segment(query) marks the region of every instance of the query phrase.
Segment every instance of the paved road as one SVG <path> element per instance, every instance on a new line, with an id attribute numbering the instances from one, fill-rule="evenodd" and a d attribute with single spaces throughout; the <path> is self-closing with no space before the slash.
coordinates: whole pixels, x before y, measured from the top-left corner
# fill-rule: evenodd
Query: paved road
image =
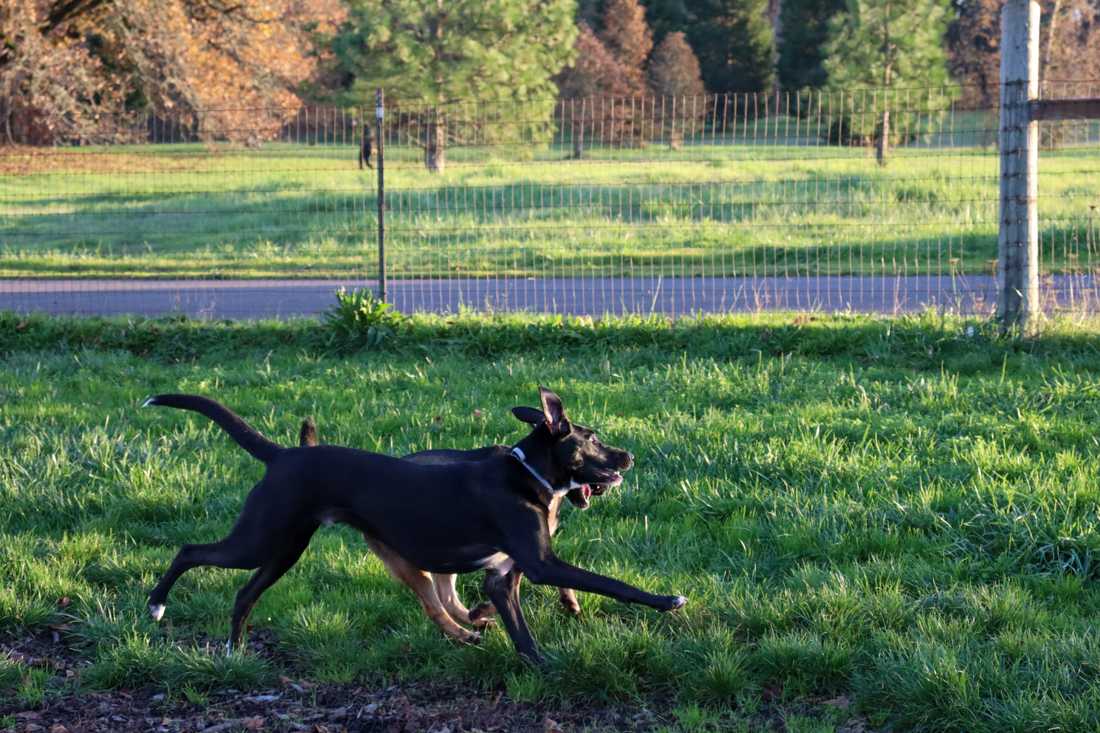
<path id="1" fill-rule="evenodd" d="M 400 311 L 456 312 L 461 307 L 501 311 L 515 310 L 594 315 L 633 313 L 687 314 L 782 310 L 848 311 L 890 313 L 910 312 L 934 305 L 962 312 L 988 312 L 995 302 L 993 277 L 920 276 L 890 277 L 823 276 L 819 277 L 628 278 L 456 279 L 394 281 L 389 284 L 389 298 Z M 280 318 L 317 315 L 331 305 L 336 288 L 376 287 L 370 280 L 0 280 L 0 310 L 95 315 L 139 314 L 143 315 L 184 314 L 197 318 Z M 1081 301 L 1094 302 L 1098 283 L 1088 276 L 1054 276 L 1044 287 L 1044 296 L 1052 306 L 1080 305 Z"/>

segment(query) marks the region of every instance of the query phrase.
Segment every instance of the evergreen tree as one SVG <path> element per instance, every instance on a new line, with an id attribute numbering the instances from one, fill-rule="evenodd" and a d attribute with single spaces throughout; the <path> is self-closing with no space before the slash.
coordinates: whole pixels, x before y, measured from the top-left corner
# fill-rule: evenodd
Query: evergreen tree
<path id="1" fill-rule="evenodd" d="M 658 42 L 670 33 L 678 31 L 685 32 L 692 23 L 693 16 L 689 8 L 689 0 L 647 0 L 645 7 L 647 21 L 654 34 L 655 38 Z"/>
<path id="2" fill-rule="evenodd" d="M 656 96 L 703 96 L 705 89 L 701 77 L 699 62 L 687 41 L 683 32 L 674 32 L 667 35 L 654 52 L 649 67 L 650 88 Z"/>
<path id="3" fill-rule="evenodd" d="M 825 84 L 826 76 L 823 64 L 824 56 L 822 47 L 828 37 L 828 24 L 831 18 L 846 8 L 846 0 L 784 0 L 780 16 L 781 36 L 779 42 L 777 68 L 778 84 L 785 89 L 796 90 L 808 87 L 817 89 Z"/>
<path id="4" fill-rule="evenodd" d="M 349 17 L 331 42 L 335 64 L 345 80 L 344 100 L 353 104 L 372 104 L 376 87 L 383 86 L 389 99 L 416 100 L 424 106 L 406 116 L 425 148 L 425 162 L 430 171 L 441 171 L 445 163 L 445 145 L 458 131 L 447 127 L 456 101 L 484 105 L 467 127 L 482 140 L 506 134 L 526 140 L 548 137 L 555 93 L 552 77 L 569 61 L 576 33 L 574 0 L 348 0 Z M 514 114 L 522 104 L 523 115 Z"/>
<path id="5" fill-rule="evenodd" d="M 576 38 L 573 64 L 562 71 L 557 80 L 562 99 L 561 123 L 571 132 L 574 158 L 583 158 L 586 140 L 599 129 L 613 135 L 626 129 L 629 121 L 622 119 L 624 107 L 618 107 L 613 103 L 615 98 L 630 96 L 637 87 L 630 70 L 625 67 L 588 26 L 582 23 Z"/>
<path id="6" fill-rule="evenodd" d="M 646 21 L 644 9 L 637 0 L 607 0 L 604 10 L 601 40 L 627 72 L 631 87 L 629 95 L 645 95 L 645 65 L 653 46 L 652 34 Z"/>
<path id="7" fill-rule="evenodd" d="M 774 79 L 773 60 L 774 43 L 772 29 L 767 16 L 768 0 L 698 0 L 692 3 L 693 21 L 687 32 L 688 39 L 700 62 L 706 87 L 714 92 L 762 91 L 771 88 Z"/>
<path id="8" fill-rule="evenodd" d="M 950 93 L 944 86 L 950 81 L 944 44 L 950 0 L 848 0 L 848 9 L 830 22 L 829 37 L 824 47 L 827 87 L 847 102 L 836 135 L 849 141 L 872 140 L 875 144 L 877 161 L 885 165 L 891 141 L 915 133 L 929 116 L 943 109 Z M 857 102 L 860 109 L 852 110 L 852 103 Z M 900 100 L 898 90 L 905 90 Z"/>
<path id="9" fill-rule="evenodd" d="M 677 112 L 670 117 L 666 115 L 664 127 L 670 147 L 678 150 L 682 142 L 685 125 L 694 125 L 705 110 L 705 90 L 701 77 L 699 63 L 682 32 L 674 32 L 665 36 L 654 52 L 649 67 L 650 88 L 661 104 L 662 111 L 673 110 Z M 672 101 L 671 106 L 666 102 L 670 97 Z"/>

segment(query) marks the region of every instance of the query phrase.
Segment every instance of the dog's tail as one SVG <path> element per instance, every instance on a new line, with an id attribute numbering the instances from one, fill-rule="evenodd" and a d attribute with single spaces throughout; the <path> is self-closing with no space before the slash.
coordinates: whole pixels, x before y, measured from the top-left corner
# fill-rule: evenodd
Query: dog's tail
<path id="1" fill-rule="evenodd" d="M 268 463 L 284 449 L 269 440 L 230 410 L 216 401 L 202 396 L 182 394 L 161 394 L 149 398 L 143 403 L 143 407 L 151 405 L 170 407 L 198 412 L 214 422 L 225 431 L 247 452 L 264 463 Z"/>

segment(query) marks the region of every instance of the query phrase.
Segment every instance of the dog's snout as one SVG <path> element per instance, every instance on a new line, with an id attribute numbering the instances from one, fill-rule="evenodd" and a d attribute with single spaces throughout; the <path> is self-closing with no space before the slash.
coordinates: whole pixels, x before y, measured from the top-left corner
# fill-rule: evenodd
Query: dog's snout
<path id="1" fill-rule="evenodd" d="M 634 462 L 634 457 L 632 453 L 628 452 L 624 452 L 623 456 L 622 467 L 624 470 L 629 469 L 633 466 Z"/>

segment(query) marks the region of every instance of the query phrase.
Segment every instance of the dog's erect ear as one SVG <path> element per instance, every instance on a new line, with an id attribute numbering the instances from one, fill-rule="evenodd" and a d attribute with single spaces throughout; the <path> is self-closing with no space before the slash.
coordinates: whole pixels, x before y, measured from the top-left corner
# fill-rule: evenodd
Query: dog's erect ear
<path id="1" fill-rule="evenodd" d="M 542 412 L 536 408 L 522 406 L 512 407 L 512 413 L 518 420 L 531 425 L 537 425 L 544 422 L 544 417 Z"/>
<path id="2" fill-rule="evenodd" d="M 571 429 L 568 420 L 565 415 L 564 409 L 561 399 L 552 391 L 540 386 L 540 396 L 543 410 L 542 418 L 550 430 L 551 434 L 556 436 L 568 433 Z"/>
<path id="3" fill-rule="evenodd" d="M 302 423 L 300 430 L 299 441 L 299 446 L 314 446 L 318 445 L 318 438 L 315 424 L 311 418 L 306 418 Z"/>

